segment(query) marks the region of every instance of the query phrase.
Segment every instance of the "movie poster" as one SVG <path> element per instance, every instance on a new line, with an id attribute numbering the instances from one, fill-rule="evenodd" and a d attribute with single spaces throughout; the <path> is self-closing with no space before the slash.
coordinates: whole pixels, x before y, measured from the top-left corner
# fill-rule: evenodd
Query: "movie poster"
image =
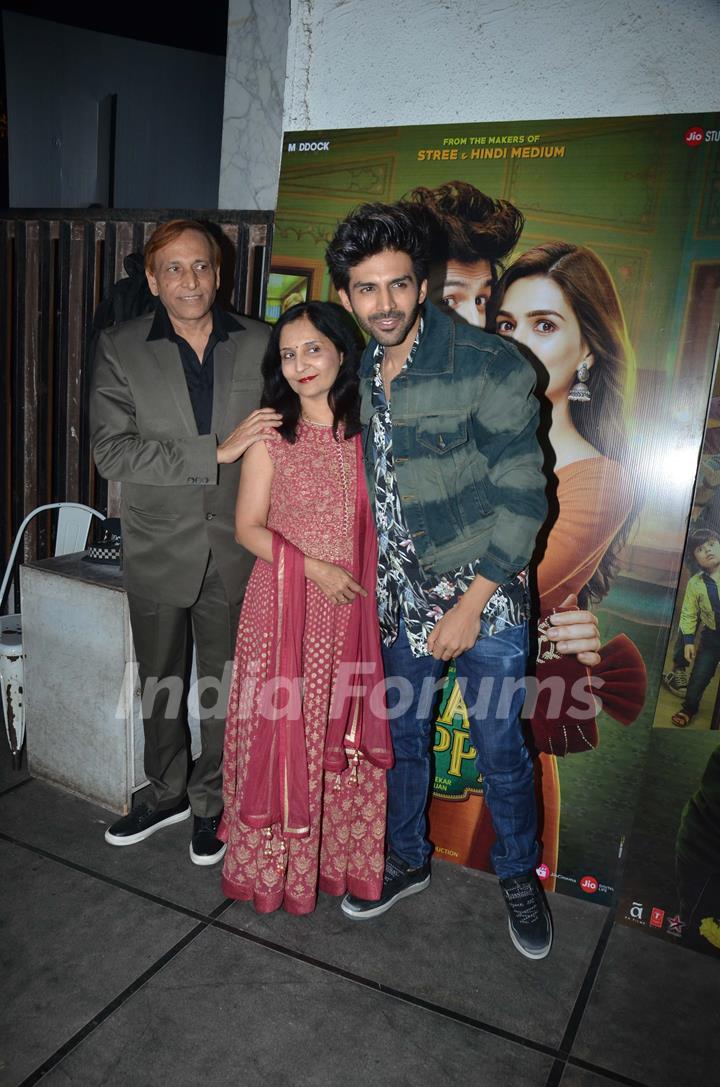
<path id="1" fill-rule="evenodd" d="M 720 658 L 720 402 L 720 373 L 716 369 L 672 622 L 633 830 L 628 844 L 625 875 L 622 886 L 619 916 L 629 925 L 711 955 L 720 956 L 720 693 L 717 681 Z M 715 318 L 720 316 L 716 295 Z"/>
<path id="2" fill-rule="evenodd" d="M 301 132 L 285 134 L 266 316 L 271 321 L 299 299 L 336 299 L 323 254 L 338 222 L 357 204 L 406 198 L 429 206 L 437 225 L 429 296 L 458 320 L 485 326 L 528 345 L 539 360 L 552 421 L 548 471 L 553 519 L 537 550 L 533 672 L 538 683 L 525 711 L 535 747 L 543 852 L 539 872 L 547 888 L 609 904 L 614 895 L 622 853 L 636 815 L 651 731 L 675 741 L 674 776 L 687 764 L 690 786 L 696 787 L 711 751 L 696 757 L 693 741 L 711 734 L 700 721 L 713 719 L 718 677 L 714 673 L 704 691 L 699 716 L 686 728 L 652 726 L 663 674 L 673 670 L 665 655 L 679 620 L 673 614 L 715 359 L 720 315 L 720 116 L 710 114 Z M 461 697 L 450 676 L 439 705 L 435 741 L 435 778 L 430 818 L 436 856 L 486 869 L 493 835 L 484 806 Z M 576 607 L 578 602 L 594 614 L 603 649 L 592 667 L 555 651 L 542 632 L 551 612 Z M 492 251 L 453 252 L 453 222 L 494 217 Z M 703 486 L 708 493 L 720 484 L 720 464 L 711 456 L 703 466 Z M 591 305 L 580 307 L 573 284 L 583 277 L 592 281 Z M 595 697 L 570 704 L 561 693 L 577 684 Z M 574 346 L 559 336 L 558 308 L 567 326 L 580 330 Z M 665 686 L 660 699 L 679 709 L 679 698 Z M 516 272 L 497 286 L 497 276 L 508 266 Z M 561 265 L 567 274 L 562 282 L 553 270 Z"/>

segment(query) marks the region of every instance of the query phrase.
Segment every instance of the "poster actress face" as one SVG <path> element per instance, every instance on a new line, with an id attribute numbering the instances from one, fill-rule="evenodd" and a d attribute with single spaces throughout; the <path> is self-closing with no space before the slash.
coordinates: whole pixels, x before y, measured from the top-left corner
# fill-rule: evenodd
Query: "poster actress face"
<path id="1" fill-rule="evenodd" d="M 561 288 L 550 277 L 535 275 L 516 280 L 507 288 L 496 318 L 496 329 L 500 335 L 511 337 L 530 348 L 547 370 L 549 379 L 546 395 L 553 403 L 565 397 L 575 380 L 577 369 L 583 361 L 591 368 L 594 360 L 585 342 L 575 313 Z"/>

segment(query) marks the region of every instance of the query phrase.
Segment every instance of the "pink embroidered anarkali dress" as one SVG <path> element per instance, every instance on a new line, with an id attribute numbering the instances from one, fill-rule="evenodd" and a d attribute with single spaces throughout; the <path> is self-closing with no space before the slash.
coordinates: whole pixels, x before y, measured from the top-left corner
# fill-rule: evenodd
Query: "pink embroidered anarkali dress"
<path id="1" fill-rule="evenodd" d="M 303 801 L 308 827 L 289 829 L 281 817 L 268 826 L 249 826 L 239 818 L 250 789 L 264 784 L 251 779 L 259 764 L 252 754 L 262 740 L 258 730 L 269 727 L 262 705 L 277 648 L 278 613 L 283 609 L 287 586 L 277 556 L 274 566 L 258 558 L 249 581 L 240 618 L 225 737 L 224 772 L 224 815 L 217 835 L 228 843 L 221 884 L 226 896 L 251 901 L 260 913 L 283 907 L 290 913 L 303 914 L 314 910 L 318 889 L 336 896 L 348 892 L 366 899 L 378 899 L 382 889 L 386 811 L 385 770 L 369 761 L 360 750 L 349 750 L 347 761 L 339 744 L 344 770 L 327 769 L 326 743 L 332 700 L 354 605 L 335 605 L 312 581 L 304 579 L 304 623 L 301 634 L 302 716 L 307 773 L 307 794 Z M 335 441 L 331 427 L 300 421 L 295 444 L 280 440 L 266 443 L 274 467 L 267 527 L 306 555 L 352 569 L 360 497 L 367 508 L 364 479 L 358 479 L 358 439 Z M 292 695 L 280 689 L 275 697 L 278 705 L 292 701 Z M 293 571 L 295 591 L 303 572 L 296 562 Z M 278 792 L 283 793 L 285 769 L 278 773 Z"/>

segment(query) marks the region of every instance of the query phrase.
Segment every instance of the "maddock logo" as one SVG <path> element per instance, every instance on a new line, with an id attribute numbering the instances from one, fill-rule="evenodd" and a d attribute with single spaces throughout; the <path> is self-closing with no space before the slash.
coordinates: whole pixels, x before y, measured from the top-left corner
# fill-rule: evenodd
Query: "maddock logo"
<path id="1" fill-rule="evenodd" d="M 330 148 L 330 140 L 326 141 L 312 141 L 288 142 L 287 149 L 288 152 L 327 152 Z"/>

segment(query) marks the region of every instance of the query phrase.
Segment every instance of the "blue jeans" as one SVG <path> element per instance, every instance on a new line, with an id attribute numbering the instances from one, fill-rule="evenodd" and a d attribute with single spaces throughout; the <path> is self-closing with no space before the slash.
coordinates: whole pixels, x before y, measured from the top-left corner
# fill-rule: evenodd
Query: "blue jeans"
<path id="1" fill-rule="evenodd" d="M 477 639 L 475 645 L 456 659 L 457 676 L 468 711 L 471 738 L 477 752 L 476 765 L 484 780 L 484 794 L 497 836 L 491 854 L 492 863 L 499 879 L 515 876 L 533 869 L 537 862 L 537 816 L 532 763 L 524 741 L 519 717 L 524 699 L 524 680 L 527 656 L 527 624 Z M 396 765 L 388 773 L 388 838 L 390 851 L 413 868 L 425 864 L 433 849 L 427 838 L 426 810 L 430 792 L 431 748 L 434 734 L 433 701 L 428 694 L 447 669 L 447 664 L 430 656 L 413 657 L 402 622 L 396 641 L 390 647 L 382 646 L 386 678 L 401 677 L 398 686 L 403 703 L 401 714 L 393 713 L 393 703 L 400 709 L 391 680 L 388 684 L 392 738 Z M 410 686 L 414 692 L 409 707 Z"/>

